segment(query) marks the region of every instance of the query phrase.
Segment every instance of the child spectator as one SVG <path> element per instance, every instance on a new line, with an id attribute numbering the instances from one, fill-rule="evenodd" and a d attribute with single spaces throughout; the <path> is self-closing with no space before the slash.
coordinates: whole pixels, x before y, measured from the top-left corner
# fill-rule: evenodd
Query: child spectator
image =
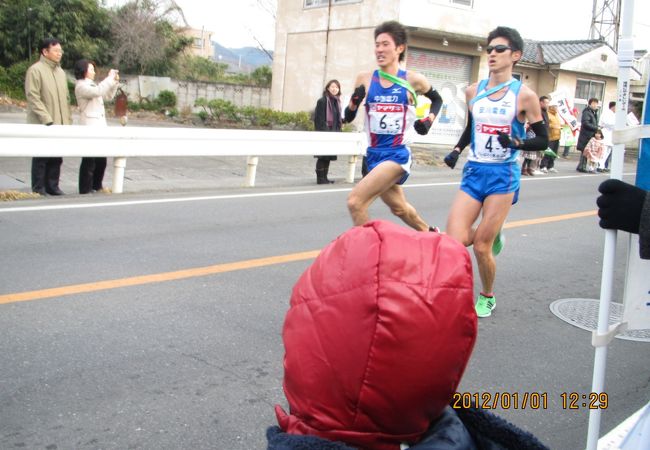
<path id="1" fill-rule="evenodd" d="M 583 153 L 587 161 L 587 173 L 595 173 L 599 162 L 602 158 L 605 151 L 605 145 L 603 141 L 603 134 L 601 129 L 597 129 L 593 137 L 589 141 L 586 146 Z"/>

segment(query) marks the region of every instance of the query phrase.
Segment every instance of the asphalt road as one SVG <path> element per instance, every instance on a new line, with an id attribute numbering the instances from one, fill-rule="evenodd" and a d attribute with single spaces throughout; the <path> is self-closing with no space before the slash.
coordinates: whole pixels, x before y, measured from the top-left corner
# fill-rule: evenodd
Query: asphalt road
<path id="1" fill-rule="evenodd" d="M 286 405 L 282 390 L 282 324 L 293 284 L 312 260 L 307 257 L 290 263 L 269 259 L 256 266 L 250 261 L 320 249 L 351 225 L 345 206 L 349 185 L 338 184 L 324 188 L 312 186 L 182 192 L 145 192 L 117 196 L 65 197 L 0 204 L 0 228 L 3 268 L 0 272 L 0 393 L 0 448 L 216 448 L 245 450 L 265 448 L 265 428 L 275 424 L 273 405 Z M 599 296 L 604 235 L 593 215 L 570 219 L 563 215 L 595 210 L 596 187 L 605 176 L 567 173 L 563 176 L 526 178 L 519 203 L 510 213 L 507 246 L 498 259 L 497 287 L 499 306 L 491 318 L 480 320 L 478 341 L 459 391 L 467 392 L 541 393 L 547 396 L 547 409 L 497 410 L 497 414 L 532 432 L 553 449 L 584 449 L 588 410 L 562 408 L 561 393 L 590 392 L 594 351 L 590 333 L 560 321 L 549 311 L 549 303 L 562 298 L 595 298 Z M 650 344 L 615 339 L 609 350 L 606 388 L 610 403 L 603 413 L 602 432 L 608 431 L 646 403 L 650 397 Z M 458 173 L 431 171 L 407 184 L 407 196 L 429 222 L 444 225 L 449 204 L 457 189 Z M 614 298 L 622 296 L 625 243 L 619 238 Z M 374 205 L 372 217 L 393 220 L 383 204 Z M 40 298 L 34 291 L 63 287 Z M 21 301 L 7 300 L 7 294 L 25 293 Z M 125 279 L 160 274 L 159 278 L 136 278 L 131 285 Z M 194 269 L 208 267 L 206 275 Z M 536 219 L 555 218 L 543 224 Z M 237 268 L 227 264 L 244 261 Z M 69 286 L 81 286 L 76 294 Z"/>

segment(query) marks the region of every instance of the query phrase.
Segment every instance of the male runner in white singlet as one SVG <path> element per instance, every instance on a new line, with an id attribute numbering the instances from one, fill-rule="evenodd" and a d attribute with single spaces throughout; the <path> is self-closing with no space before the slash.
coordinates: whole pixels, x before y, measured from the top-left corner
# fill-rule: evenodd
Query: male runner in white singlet
<path id="1" fill-rule="evenodd" d="M 388 205 L 393 213 L 414 229 L 421 231 L 433 230 L 418 214 L 414 207 L 407 202 L 401 186 L 410 174 L 411 154 L 408 144 L 413 127 L 419 134 L 426 135 L 442 105 L 442 98 L 431 86 L 427 79 L 420 73 L 400 69 L 400 62 L 404 60 L 407 43 L 406 29 L 398 22 L 388 21 L 375 28 L 375 55 L 379 70 L 357 74 L 355 84 L 356 88 L 345 111 L 345 123 L 354 120 L 359 106 L 367 93 L 365 125 L 369 141 L 366 158 L 369 172 L 353 189 L 348 198 L 348 208 L 355 225 L 362 225 L 369 221 L 368 208 L 378 196 Z M 416 94 L 422 94 L 431 100 L 431 106 L 427 117 L 416 121 L 414 105 Z"/>
<path id="2" fill-rule="evenodd" d="M 466 128 L 454 149 L 445 159 L 445 163 L 453 169 L 460 154 L 467 145 L 471 144 L 467 162 L 464 167 L 460 189 L 453 202 L 448 218 L 446 232 L 466 246 L 473 245 L 482 286 L 476 305 L 476 312 L 479 317 L 489 317 L 497 304 L 493 291 L 496 270 L 495 256 L 501 251 L 504 241 L 501 230 L 511 207 L 517 201 L 521 174 L 516 161 L 519 150 L 545 150 L 548 145 L 548 133 L 542 117 L 538 95 L 512 76 L 513 67 L 522 58 L 524 42 L 515 28 L 498 27 L 488 35 L 486 51 L 488 55 L 489 78 L 469 86 L 466 92 L 468 107 L 468 119 Z M 533 139 L 525 139 L 524 123 L 527 119 L 536 135 Z M 474 223 L 482 212 L 481 220 L 475 228 Z"/>

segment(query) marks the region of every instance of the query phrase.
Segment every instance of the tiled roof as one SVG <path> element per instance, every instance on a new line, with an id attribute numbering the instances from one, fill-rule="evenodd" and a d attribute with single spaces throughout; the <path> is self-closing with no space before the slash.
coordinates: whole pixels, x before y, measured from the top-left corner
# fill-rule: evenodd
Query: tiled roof
<path id="1" fill-rule="evenodd" d="M 561 64 L 607 44 L 602 41 L 596 40 L 551 41 L 539 41 L 525 40 L 524 53 L 522 58 L 522 62 L 543 65 L 548 65 Z"/>

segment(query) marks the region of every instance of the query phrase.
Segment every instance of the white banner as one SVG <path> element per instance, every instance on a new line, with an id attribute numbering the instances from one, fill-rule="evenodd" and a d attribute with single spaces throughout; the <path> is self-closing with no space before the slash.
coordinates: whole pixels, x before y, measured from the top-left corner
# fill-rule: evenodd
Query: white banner
<path id="1" fill-rule="evenodd" d="M 574 109 L 572 104 L 565 92 L 559 91 L 555 91 L 549 94 L 551 99 L 550 104 L 557 106 L 558 113 L 561 119 L 567 124 L 568 124 L 574 134 L 580 128 L 580 124 L 577 118 L 574 114 Z"/>

